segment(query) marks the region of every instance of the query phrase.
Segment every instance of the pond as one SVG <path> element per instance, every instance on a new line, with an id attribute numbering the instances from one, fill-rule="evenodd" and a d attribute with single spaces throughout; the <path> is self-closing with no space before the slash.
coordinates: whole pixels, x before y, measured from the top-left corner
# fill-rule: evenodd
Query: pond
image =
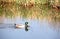
<path id="1" fill-rule="evenodd" d="M 12 20 L 10 19 L 5 18 L 7 19 L 4 19 L 4 23 L 2 24 L 0 24 L 0 27 L 3 26 L 4 28 L 0 28 L 0 34 L 0 39 L 60 39 L 60 30 L 59 25 L 60 27 L 60 22 L 58 21 L 52 21 L 48 22 L 50 21 L 46 19 L 40 20 L 34 19 L 28 20 L 30 19 L 22 19 L 16 18 Z M 19 24 L 23 24 L 27 21 L 29 23 L 29 27 L 30 25 L 29 31 L 26 32 L 25 29 L 16 29 L 13 27 L 8 27 L 10 26 L 14 26 L 14 23 Z M 14 21 L 13 22 L 13 20 L 14 20 Z M 5 28 L 5 27 L 6 27 L 7 28 Z"/>

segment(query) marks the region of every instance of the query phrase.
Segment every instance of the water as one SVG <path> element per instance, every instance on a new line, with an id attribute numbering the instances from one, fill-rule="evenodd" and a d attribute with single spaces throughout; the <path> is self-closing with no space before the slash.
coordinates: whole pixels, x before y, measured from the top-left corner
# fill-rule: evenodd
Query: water
<path id="1" fill-rule="evenodd" d="M 58 27 L 57 27 L 56 28 L 52 26 L 56 26 L 60 26 L 60 22 L 52 22 L 54 21 L 49 22 L 49 21 L 45 19 L 43 20 L 38 20 L 34 19 L 30 20 L 26 19 L 22 19 L 18 20 L 20 19 L 13 21 L 12 21 L 5 19 L 4 24 L 0 24 L 0 27 L 3 26 L 4 28 L 1 29 L 1 27 L 0 30 L 0 39 L 60 39 L 60 31 Z M 30 25 L 29 31 L 26 32 L 24 29 L 14 29 L 14 22 L 15 23 L 20 24 L 24 24 L 27 20 L 29 23 L 29 27 Z M 9 26 L 13 26 L 13 27 L 9 27 Z M 12 23 L 12 24 L 11 25 L 11 23 Z M 6 26 L 7 27 L 5 27 L 5 26 Z"/>

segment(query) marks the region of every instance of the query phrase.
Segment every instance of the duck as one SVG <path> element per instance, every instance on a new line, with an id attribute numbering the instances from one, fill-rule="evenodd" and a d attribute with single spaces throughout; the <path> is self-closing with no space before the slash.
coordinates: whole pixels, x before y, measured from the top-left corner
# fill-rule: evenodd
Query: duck
<path id="1" fill-rule="evenodd" d="M 15 28 L 20 29 L 25 28 L 25 32 L 26 31 L 30 30 L 27 28 L 29 27 L 28 22 L 25 22 L 24 26 L 23 24 L 15 24 Z"/>

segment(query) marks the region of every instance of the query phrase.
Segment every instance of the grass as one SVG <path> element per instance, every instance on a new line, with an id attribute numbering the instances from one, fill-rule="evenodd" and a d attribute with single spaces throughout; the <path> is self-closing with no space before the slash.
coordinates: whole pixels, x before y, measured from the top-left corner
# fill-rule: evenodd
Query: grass
<path id="1" fill-rule="evenodd" d="M 12 18 L 18 16 L 18 13 L 20 17 L 30 19 L 45 19 L 43 18 L 52 19 L 60 19 L 60 11 L 52 8 L 48 5 L 44 5 L 45 2 L 46 4 L 46 0 L 44 1 L 45 0 L 39 1 L 40 2 L 39 3 L 35 3 L 35 5 L 31 8 L 26 7 L 22 6 L 20 6 L 20 5 L 22 1 L 22 0 L 18 3 L 19 0 L 15 2 L 14 2 L 8 6 L 7 5 L 9 4 L 4 4 L 8 7 L 1 7 L 2 3 L 0 6 L 0 16 L 5 15 L 5 17 L 9 17 Z M 26 1 L 23 1 L 24 4 Z M 41 1 L 42 4 L 40 4 Z M 35 1 L 37 2 L 38 2 L 38 1 Z"/>

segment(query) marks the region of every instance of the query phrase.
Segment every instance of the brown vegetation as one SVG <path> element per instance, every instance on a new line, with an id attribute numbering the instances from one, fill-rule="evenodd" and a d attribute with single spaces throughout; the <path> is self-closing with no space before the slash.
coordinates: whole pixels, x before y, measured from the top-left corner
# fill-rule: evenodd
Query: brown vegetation
<path id="1" fill-rule="evenodd" d="M 0 0 L 0 5 L 2 8 L 13 5 L 14 3 L 13 2 L 1 1 Z"/>
<path id="2" fill-rule="evenodd" d="M 52 8 L 59 9 L 60 9 L 60 5 L 52 5 Z"/>
<path id="3" fill-rule="evenodd" d="M 20 6 L 24 7 L 25 8 L 32 8 L 34 5 L 35 4 L 31 2 L 27 3 L 23 3 L 21 2 Z"/>

